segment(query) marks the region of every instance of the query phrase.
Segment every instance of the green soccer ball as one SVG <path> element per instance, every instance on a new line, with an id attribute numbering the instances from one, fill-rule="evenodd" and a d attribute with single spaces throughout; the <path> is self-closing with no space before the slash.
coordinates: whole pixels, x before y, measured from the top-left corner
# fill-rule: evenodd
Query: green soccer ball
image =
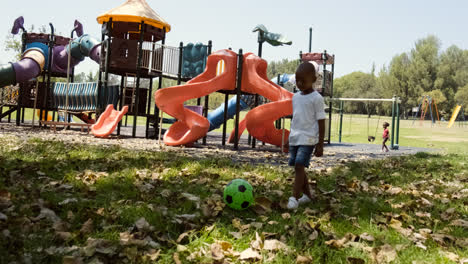
<path id="1" fill-rule="evenodd" d="M 227 184 L 224 190 L 223 198 L 225 203 L 230 207 L 236 210 L 243 210 L 251 206 L 254 200 L 253 195 L 253 189 L 251 185 L 245 180 L 241 179 L 235 179 Z"/>

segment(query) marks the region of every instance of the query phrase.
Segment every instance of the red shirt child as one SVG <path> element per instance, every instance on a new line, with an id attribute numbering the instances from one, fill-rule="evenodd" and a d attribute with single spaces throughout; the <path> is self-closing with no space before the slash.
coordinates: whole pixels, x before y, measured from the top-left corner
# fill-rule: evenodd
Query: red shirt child
<path id="1" fill-rule="evenodd" d="M 389 132 L 388 128 L 384 128 L 383 137 L 383 139 L 388 139 L 389 137 Z"/>
<path id="2" fill-rule="evenodd" d="M 389 138 L 389 129 L 388 131 L 389 124 L 388 122 L 384 122 L 383 127 L 384 131 L 383 134 L 382 138 L 383 136 L 382 148 L 382 152 L 387 152 L 389 151 L 386 145 L 386 142 Z"/>

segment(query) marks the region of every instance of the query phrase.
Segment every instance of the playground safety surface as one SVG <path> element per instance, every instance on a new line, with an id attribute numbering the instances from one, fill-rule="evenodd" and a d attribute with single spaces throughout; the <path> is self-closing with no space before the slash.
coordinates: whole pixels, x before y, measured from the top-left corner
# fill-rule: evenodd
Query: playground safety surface
<path id="1" fill-rule="evenodd" d="M 55 133 L 48 128 L 33 127 L 30 125 L 17 126 L 13 123 L 0 122 L 0 137 L 16 137 L 25 141 L 31 138 L 39 138 L 45 140 L 61 141 L 65 143 L 110 146 L 117 145 L 124 148 L 134 150 L 159 151 L 176 152 L 178 155 L 197 159 L 206 158 L 226 158 L 231 160 L 236 163 L 242 164 L 246 163 L 258 165 L 262 164 L 274 166 L 287 167 L 287 163 L 288 157 L 286 153 L 282 153 L 278 147 L 257 142 L 255 149 L 248 145 L 247 135 L 243 135 L 239 143 L 239 149 L 235 150 L 232 144 L 222 145 L 222 135 L 218 132 L 210 132 L 207 136 L 206 145 L 202 145 L 202 139 L 195 143 L 193 147 L 173 147 L 164 145 L 161 139 L 161 145 L 157 139 L 148 139 L 144 138 L 144 127 L 138 127 L 137 132 L 137 139 L 125 135 L 131 135 L 131 128 L 123 126 L 121 131 L 123 135 L 117 136 L 115 133 L 106 139 L 96 138 L 92 135 L 75 128 L 68 130 L 58 128 Z M 398 150 L 391 150 L 388 152 L 381 152 L 381 143 L 367 144 L 345 143 L 333 143 L 325 146 L 324 151 L 324 156 L 319 158 L 315 157 L 312 160 L 310 170 L 324 170 L 345 163 L 356 161 L 363 161 L 373 159 L 383 159 L 391 156 L 410 155 L 419 152 L 433 152 L 437 150 L 433 149 L 409 147 L 400 146 Z"/>

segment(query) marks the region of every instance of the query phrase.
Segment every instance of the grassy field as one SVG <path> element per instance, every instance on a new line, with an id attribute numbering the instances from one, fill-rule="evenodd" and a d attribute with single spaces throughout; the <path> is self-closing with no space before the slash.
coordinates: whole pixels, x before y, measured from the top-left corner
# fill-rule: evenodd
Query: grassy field
<path id="1" fill-rule="evenodd" d="M 244 262 L 277 263 L 465 263 L 468 257 L 467 156 L 466 128 L 422 125 L 403 120 L 400 145 L 443 148 L 445 154 L 425 154 L 358 163 L 339 164 L 336 169 L 310 174 L 316 194 L 314 202 L 293 212 L 284 209 L 285 202 L 291 194 L 292 171 L 287 168 L 260 165 L 234 164 L 229 160 L 213 157 L 206 159 L 189 158 L 174 152 L 153 152 L 128 150 L 117 147 L 68 144 L 31 139 L 26 141 L 10 135 L 0 134 L 0 263 L 239 263 Z M 236 178 L 244 178 L 253 185 L 257 204 L 244 211 L 236 211 L 226 207 L 222 199 L 222 191 L 227 182 Z M 367 138 L 367 119 L 353 116 L 350 127 L 344 125 L 344 142 L 365 142 Z"/>

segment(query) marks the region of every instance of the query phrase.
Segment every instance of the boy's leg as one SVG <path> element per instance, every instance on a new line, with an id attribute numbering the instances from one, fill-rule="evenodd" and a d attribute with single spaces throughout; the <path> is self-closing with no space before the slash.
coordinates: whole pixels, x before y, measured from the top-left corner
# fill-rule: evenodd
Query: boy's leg
<path id="1" fill-rule="evenodd" d="M 309 166 L 311 157 L 315 146 L 300 146 L 297 152 L 296 158 L 295 171 L 296 176 L 294 188 L 293 193 L 294 197 L 298 198 L 302 192 L 309 197 L 311 197 L 311 193 L 306 173 L 304 168 Z"/>
<path id="2" fill-rule="evenodd" d="M 307 173 L 305 173 L 305 181 L 304 183 L 302 192 L 310 198 L 312 198 L 312 195 L 309 182 L 308 180 Z"/>
<path id="3" fill-rule="evenodd" d="M 297 199 L 301 198 L 300 197 L 302 192 L 304 192 L 304 187 L 307 181 L 306 175 L 305 172 L 305 167 L 301 164 L 296 164 L 295 167 L 295 180 L 293 190 L 293 196 Z"/>

